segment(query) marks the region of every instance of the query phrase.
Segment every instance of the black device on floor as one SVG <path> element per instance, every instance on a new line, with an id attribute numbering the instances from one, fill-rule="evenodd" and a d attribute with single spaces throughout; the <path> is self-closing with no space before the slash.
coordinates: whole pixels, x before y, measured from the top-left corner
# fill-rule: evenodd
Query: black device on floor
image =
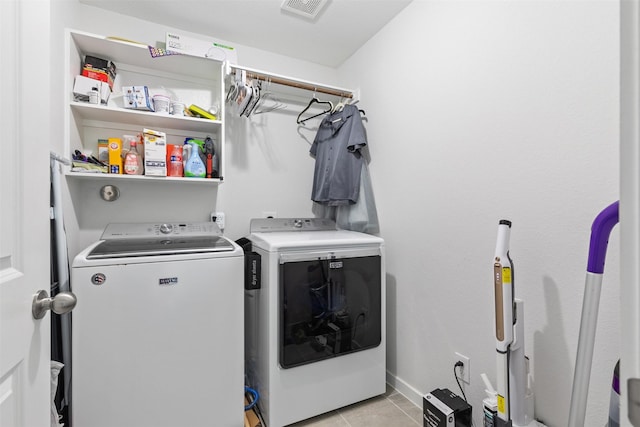
<path id="1" fill-rule="evenodd" d="M 426 394 L 423 398 L 423 427 L 471 427 L 472 417 L 472 407 L 464 400 L 446 388 L 444 389 L 436 389 L 431 392 Z"/>

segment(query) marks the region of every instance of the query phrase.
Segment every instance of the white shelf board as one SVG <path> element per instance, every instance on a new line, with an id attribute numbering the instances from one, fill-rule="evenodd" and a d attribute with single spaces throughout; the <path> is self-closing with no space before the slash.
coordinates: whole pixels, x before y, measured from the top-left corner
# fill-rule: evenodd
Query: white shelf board
<path id="1" fill-rule="evenodd" d="M 149 50 L 149 46 L 132 42 L 110 39 L 106 37 L 72 30 L 71 36 L 75 45 L 81 54 L 88 54 L 113 61 L 115 65 L 124 64 L 181 75 L 191 76 L 201 79 L 213 80 L 220 77 L 221 70 L 221 63 L 215 60 L 185 55 L 171 55 L 152 58 Z"/>
<path id="2" fill-rule="evenodd" d="M 205 178 L 183 177 L 167 177 L 153 176 L 137 175 L 115 174 L 96 173 L 86 172 L 75 172 L 69 171 L 65 173 L 68 178 L 85 180 L 106 181 L 117 181 L 121 180 L 128 181 L 153 182 L 160 183 L 173 182 L 178 183 L 202 185 L 220 184 L 222 181 L 218 178 Z"/>
<path id="3" fill-rule="evenodd" d="M 188 131 L 205 133 L 214 131 L 217 127 L 221 126 L 222 122 L 218 120 L 213 120 L 183 116 L 179 116 L 160 114 L 152 112 L 112 107 L 75 101 L 71 103 L 71 109 L 83 119 L 106 122 L 121 123 L 126 123 L 148 128 L 157 127 Z"/>

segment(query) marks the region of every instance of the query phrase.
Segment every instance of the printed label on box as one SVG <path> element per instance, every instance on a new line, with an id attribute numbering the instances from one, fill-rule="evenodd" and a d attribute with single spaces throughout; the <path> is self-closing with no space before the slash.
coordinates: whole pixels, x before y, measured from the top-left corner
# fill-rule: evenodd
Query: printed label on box
<path id="1" fill-rule="evenodd" d="M 152 105 L 147 86 L 122 86 L 124 108 L 150 111 L 154 111 Z"/>
<path id="2" fill-rule="evenodd" d="M 144 164 L 145 168 L 144 173 L 149 176 L 166 176 L 166 133 L 148 129 L 144 129 L 144 152 L 145 150 Z"/>
<path id="3" fill-rule="evenodd" d="M 237 52 L 235 48 L 224 44 L 215 40 L 201 40 L 176 34 L 176 33 L 166 32 L 166 50 L 169 51 L 221 61 L 228 61 L 233 64 L 237 64 Z"/>

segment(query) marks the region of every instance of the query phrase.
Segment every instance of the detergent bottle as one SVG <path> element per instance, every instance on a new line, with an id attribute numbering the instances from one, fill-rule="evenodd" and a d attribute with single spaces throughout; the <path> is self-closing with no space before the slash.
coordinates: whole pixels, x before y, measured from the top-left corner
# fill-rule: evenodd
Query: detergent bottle
<path id="1" fill-rule="evenodd" d="M 187 143 L 190 145 L 190 152 L 189 157 L 185 163 L 184 172 L 184 177 L 198 177 L 203 178 L 206 174 L 206 170 L 205 165 L 200 156 L 199 151 L 199 146 L 195 141 L 191 140 Z"/>
<path id="2" fill-rule="evenodd" d="M 183 167 L 183 172 L 186 167 L 187 160 L 188 160 L 191 154 L 191 150 L 192 146 L 189 143 L 189 142 L 191 138 L 185 138 L 184 142 L 182 146 L 183 152 L 182 151 Z"/>
<path id="3" fill-rule="evenodd" d="M 173 148 L 170 154 L 168 169 L 168 176 L 175 177 L 182 177 L 184 165 L 183 164 L 183 151 L 182 146 L 178 145 L 173 145 Z"/>
<path id="4" fill-rule="evenodd" d="M 126 155 L 124 162 L 124 173 L 132 175 L 142 175 L 143 171 L 142 160 L 137 150 L 137 143 L 134 137 L 130 142 L 130 148 Z"/>
<path id="5" fill-rule="evenodd" d="M 206 164 L 207 158 L 205 151 L 205 141 L 200 139 L 192 138 L 188 138 L 188 142 L 194 142 L 197 146 L 199 155 L 206 168 Z"/>

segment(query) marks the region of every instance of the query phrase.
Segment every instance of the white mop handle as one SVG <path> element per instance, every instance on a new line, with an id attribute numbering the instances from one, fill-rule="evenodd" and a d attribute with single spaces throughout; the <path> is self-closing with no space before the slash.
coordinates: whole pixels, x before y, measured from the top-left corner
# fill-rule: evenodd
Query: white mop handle
<path id="1" fill-rule="evenodd" d="M 585 290 L 582 311 L 579 337 L 572 391 L 568 427 L 584 427 L 587 401 L 592 364 L 596 330 L 600 295 L 601 294 L 602 274 L 587 272 L 585 286 Z"/>

